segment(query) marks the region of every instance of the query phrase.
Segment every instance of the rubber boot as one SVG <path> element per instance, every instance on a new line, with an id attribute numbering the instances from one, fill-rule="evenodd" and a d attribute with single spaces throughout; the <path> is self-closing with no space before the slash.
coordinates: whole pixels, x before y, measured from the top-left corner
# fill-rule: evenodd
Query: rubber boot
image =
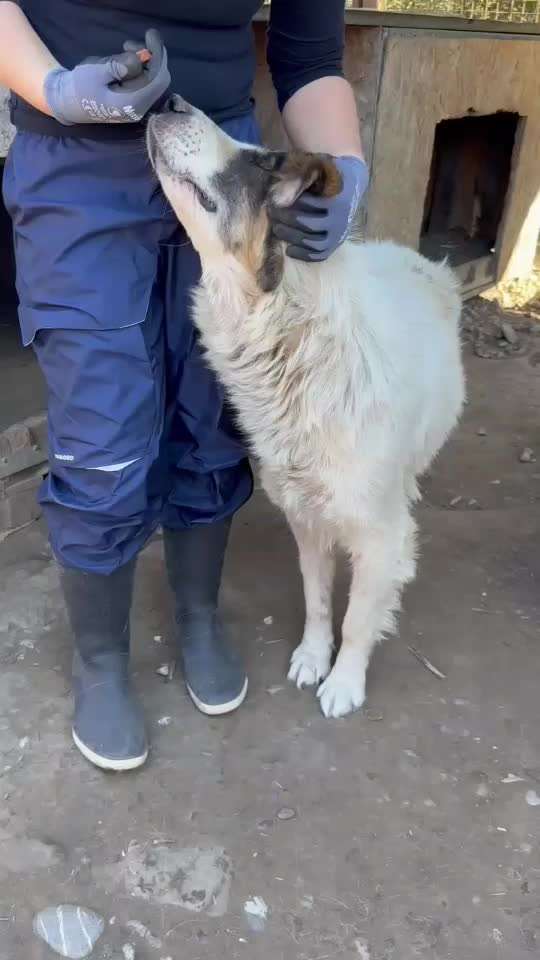
<path id="1" fill-rule="evenodd" d="M 175 597 L 179 644 L 187 690 L 196 707 L 206 715 L 219 715 L 231 712 L 241 705 L 247 693 L 248 681 L 239 657 L 229 644 L 218 610 L 218 598 L 225 552 L 230 530 L 231 520 L 202 525 L 179 531 L 165 530 L 164 535 L 165 555 L 169 581 Z"/>
<path id="2" fill-rule="evenodd" d="M 102 769 L 122 771 L 135 768 L 143 764 L 149 754 L 142 713 L 130 688 L 128 672 L 129 658 L 129 617 L 132 597 L 135 560 L 107 576 L 63 567 L 61 574 L 61 582 L 75 643 L 73 670 L 74 716 L 72 731 L 74 742 L 82 754 L 91 762 Z"/>

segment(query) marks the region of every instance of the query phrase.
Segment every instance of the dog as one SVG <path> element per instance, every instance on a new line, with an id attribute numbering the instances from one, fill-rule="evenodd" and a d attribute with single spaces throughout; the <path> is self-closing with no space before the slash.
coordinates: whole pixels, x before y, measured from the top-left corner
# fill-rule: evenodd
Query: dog
<path id="1" fill-rule="evenodd" d="M 334 196 L 341 188 L 340 174 L 330 156 L 297 152 L 278 152 L 234 142 L 203 113 L 174 96 L 167 111 L 150 117 L 146 133 L 149 157 L 167 198 L 199 254 L 203 276 L 193 295 L 193 316 L 213 370 L 224 385 L 260 468 L 263 485 L 270 499 L 283 510 L 297 541 L 307 612 L 302 640 L 291 656 L 289 678 L 299 686 L 318 685 L 317 694 L 325 717 L 341 717 L 361 707 L 365 698 L 366 671 L 374 644 L 394 628 L 402 587 L 416 575 L 416 540 L 412 506 L 419 498 L 417 479 L 428 467 L 458 420 L 465 397 L 459 333 L 460 298 L 456 281 L 446 265 L 429 262 L 415 252 L 388 242 L 344 242 L 326 262 L 306 263 L 289 258 L 273 234 L 268 212 L 272 204 L 288 206 L 307 188 L 318 196 Z M 347 552 L 352 568 L 350 595 L 342 630 L 342 642 L 333 667 L 332 584 L 337 549 Z"/>

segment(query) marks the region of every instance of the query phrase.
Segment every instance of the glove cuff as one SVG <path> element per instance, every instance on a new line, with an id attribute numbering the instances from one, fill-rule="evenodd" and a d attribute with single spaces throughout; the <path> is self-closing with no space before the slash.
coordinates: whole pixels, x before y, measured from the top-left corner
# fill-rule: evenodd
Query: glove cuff
<path id="1" fill-rule="evenodd" d="M 349 218 L 349 226 L 357 211 L 361 201 L 367 189 L 369 182 L 369 169 L 365 161 L 356 156 L 349 155 L 337 157 L 337 165 L 342 175 L 350 177 L 354 185 L 351 206 L 351 212 Z"/>
<path id="2" fill-rule="evenodd" d="M 357 156 L 349 155 L 336 157 L 338 168 L 343 172 L 347 171 L 361 186 L 362 191 L 365 190 L 369 179 L 369 170 L 365 161 Z"/>
<path id="3" fill-rule="evenodd" d="M 63 90 L 66 76 L 71 72 L 61 66 L 53 69 L 46 75 L 43 86 L 43 93 L 46 101 L 55 119 L 62 124 L 68 126 L 73 125 L 71 121 L 64 116 L 59 106 L 65 98 L 63 95 Z"/>

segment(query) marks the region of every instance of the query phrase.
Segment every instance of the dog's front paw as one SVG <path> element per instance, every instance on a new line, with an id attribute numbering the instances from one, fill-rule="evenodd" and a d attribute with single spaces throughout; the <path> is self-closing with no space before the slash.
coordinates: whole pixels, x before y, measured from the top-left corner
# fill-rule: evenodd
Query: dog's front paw
<path id="1" fill-rule="evenodd" d="M 360 708 L 365 701 L 365 675 L 362 671 L 347 673 L 336 664 L 327 679 L 322 683 L 317 692 L 323 714 L 328 718 L 336 718 L 344 716 Z"/>
<path id="2" fill-rule="evenodd" d="M 302 642 L 293 652 L 291 659 L 288 679 L 295 683 L 299 689 L 316 684 L 328 674 L 330 667 L 330 650 L 318 650 Z"/>

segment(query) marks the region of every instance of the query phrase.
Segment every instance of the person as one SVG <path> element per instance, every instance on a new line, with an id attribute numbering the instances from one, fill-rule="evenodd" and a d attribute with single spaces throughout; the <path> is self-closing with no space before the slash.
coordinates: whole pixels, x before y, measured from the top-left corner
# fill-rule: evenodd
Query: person
<path id="1" fill-rule="evenodd" d="M 0 83 L 12 90 L 11 113 L 17 132 L 4 169 L 4 200 L 13 222 L 22 342 L 32 344 L 47 383 L 50 471 L 39 491 L 74 638 L 74 741 L 85 757 L 99 767 L 124 771 L 141 765 L 149 753 L 142 714 L 130 686 L 128 672 L 130 610 L 137 553 L 161 524 L 168 576 L 174 595 L 184 677 L 192 701 L 205 714 L 223 714 L 239 706 L 247 693 L 247 678 L 239 657 L 225 633 L 218 608 L 218 592 L 232 517 L 252 493 L 252 476 L 245 448 L 220 387 L 206 365 L 189 314 L 190 291 L 200 275 L 199 260 L 162 196 L 144 152 L 144 119 L 151 110 L 166 109 L 169 90 L 179 93 L 242 142 L 259 143 L 251 93 L 255 65 L 251 22 L 261 0 L 153 0 L 0 0 Z M 290 209 L 272 212 L 274 230 L 292 257 L 324 260 L 344 240 L 367 182 L 354 97 L 343 75 L 344 0 L 272 0 L 268 33 L 268 60 L 287 134 L 296 148 L 334 154 L 343 179 L 340 195 L 324 204 L 305 194 Z"/>

